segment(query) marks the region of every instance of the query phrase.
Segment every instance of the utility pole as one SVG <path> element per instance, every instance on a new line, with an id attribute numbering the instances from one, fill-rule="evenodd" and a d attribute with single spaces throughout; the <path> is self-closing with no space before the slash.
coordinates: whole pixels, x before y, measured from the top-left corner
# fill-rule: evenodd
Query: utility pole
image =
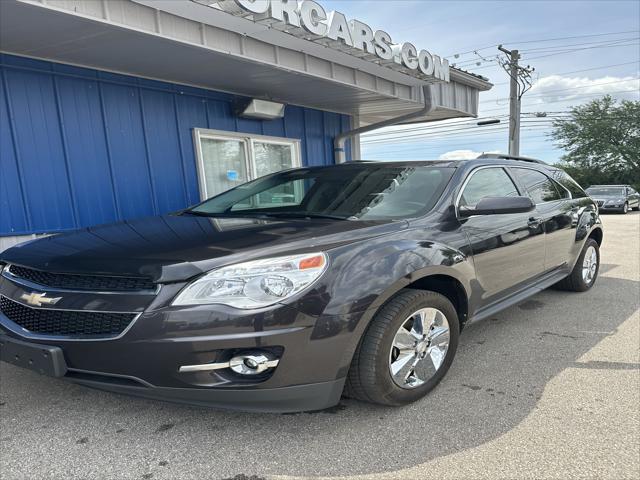
<path id="1" fill-rule="evenodd" d="M 520 55 L 518 50 L 508 50 L 499 44 L 498 49 L 507 55 L 507 60 L 501 60 L 500 64 L 510 77 L 510 103 L 509 126 L 509 155 L 515 156 L 519 156 L 520 152 L 520 130 L 521 100 L 524 93 L 532 87 L 531 74 L 535 70 L 529 66 L 525 67 L 519 66 Z"/>

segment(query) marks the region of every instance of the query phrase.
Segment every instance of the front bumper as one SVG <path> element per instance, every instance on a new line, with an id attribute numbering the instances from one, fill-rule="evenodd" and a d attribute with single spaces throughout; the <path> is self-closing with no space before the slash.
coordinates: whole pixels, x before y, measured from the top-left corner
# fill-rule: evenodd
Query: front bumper
<path id="1" fill-rule="evenodd" d="M 162 300 L 173 296 L 173 290 L 168 287 L 146 311 L 142 312 L 121 337 L 107 339 L 84 339 L 34 335 L 21 328 L 0 312 L 0 336 L 3 342 L 20 343 L 37 350 L 56 349 L 64 360 L 64 373 L 56 376 L 95 388 L 155 399 L 233 409 L 275 412 L 319 410 L 333 406 L 339 402 L 352 354 L 357 344 L 356 325 L 362 314 L 348 314 L 337 316 L 315 316 L 304 314 L 289 305 L 249 312 L 217 306 L 172 307 Z M 233 351 L 275 351 L 280 363 L 264 375 L 243 378 L 228 370 L 179 372 L 181 366 L 228 361 Z M 34 367 L 4 358 L 2 359 L 29 369 Z M 12 293 L 13 301 L 21 294 L 19 290 Z M 46 368 L 42 373 L 52 375 Z"/>
<path id="2" fill-rule="evenodd" d="M 83 385 L 97 389 L 146 398 L 196 405 L 248 411 L 271 412 L 287 412 L 320 410 L 328 408 L 338 403 L 344 386 L 344 378 L 326 382 L 285 387 L 256 389 L 240 388 L 217 389 L 157 387 L 132 377 L 91 372 L 67 367 L 63 350 L 59 347 L 21 341 L 0 333 L 0 360 L 50 376 L 64 378 Z"/>
<path id="3" fill-rule="evenodd" d="M 0 313 L 0 348 L 3 352 L 1 360 L 51 376 L 58 377 L 95 388 L 153 399 L 247 411 L 283 412 L 319 410 L 336 405 L 340 399 L 348 366 L 346 351 L 349 347 L 348 335 L 312 340 L 313 328 L 295 327 L 266 332 L 243 333 L 185 337 L 164 335 L 159 338 L 136 338 L 136 330 L 142 329 L 144 321 L 118 340 L 90 341 L 57 340 L 52 338 L 32 340 L 27 337 L 20 337 L 7 328 L 10 321 Z M 279 365 L 265 377 L 253 378 L 241 378 L 229 371 L 179 372 L 179 366 L 219 361 L 223 352 L 241 350 L 266 350 L 277 347 L 281 353 Z M 43 363 L 41 355 L 49 351 L 49 359 L 58 358 L 57 364 Z M 157 321 L 150 314 L 146 321 Z M 22 353 L 16 354 L 16 345 Z"/>

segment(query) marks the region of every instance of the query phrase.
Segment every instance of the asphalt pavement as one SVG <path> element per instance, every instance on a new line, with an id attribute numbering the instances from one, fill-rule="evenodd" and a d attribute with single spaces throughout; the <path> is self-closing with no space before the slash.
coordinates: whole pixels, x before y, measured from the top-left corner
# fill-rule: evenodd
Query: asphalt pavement
<path id="1" fill-rule="evenodd" d="M 575 478 L 640 479 L 640 213 L 625 215 L 604 215 L 605 232 L 600 278 L 590 293 L 580 294 L 548 290 L 490 319 L 469 326 L 463 333 L 455 362 L 440 386 L 424 399 L 404 408 L 383 408 L 347 399 L 329 411 L 285 415 L 236 413 L 143 400 L 96 391 L 3 364 L 0 368 L 0 479 L 234 479 L 239 480 L 286 479 L 308 477 L 375 479 Z"/>

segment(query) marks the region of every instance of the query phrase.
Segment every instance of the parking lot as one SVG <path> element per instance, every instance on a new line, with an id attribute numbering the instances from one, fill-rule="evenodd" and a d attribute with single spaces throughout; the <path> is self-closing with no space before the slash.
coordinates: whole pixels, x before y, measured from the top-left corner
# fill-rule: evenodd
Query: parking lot
<path id="1" fill-rule="evenodd" d="M 349 477 L 382 479 L 417 478 L 630 478 L 640 478 L 640 214 L 636 213 L 604 216 L 605 232 L 600 279 L 590 294 L 575 294 L 548 290 L 486 321 L 469 326 L 462 335 L 457 358 L 441 385 L 422 401 L 401 409 L 384 408 L 347 400 L 329 411 L 286 415 L 265 415 L 218 411 L 143 400 L 95 391 L 2 364 L 0 368 L 0 479 L 83 478 L 170 479 L 244 479 L 318 477 Z"/>

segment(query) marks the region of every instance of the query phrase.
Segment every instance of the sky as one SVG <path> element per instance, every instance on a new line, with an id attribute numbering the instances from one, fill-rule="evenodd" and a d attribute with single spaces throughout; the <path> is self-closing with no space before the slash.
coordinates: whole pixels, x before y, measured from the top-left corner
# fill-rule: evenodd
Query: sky
<path id="1" fill-rule="evenodd" d="M 521 64 L 535 67 L 533 88 L 523 95 L 522 107 L 521 155 L 536 157 L 552 163 L 558 161 L 564 152 L 548 137 L 552 118 L 565 115 L 571 106 L 579 105 L 608 93 L 619 99 L 639 100 L 640 32 L 640 0 L 601 0 L 595 1 L 571 0 L 495 1 L 465 0 L 322 0 L 322 5 L 328 10 L 336 10 L 369 24 L 373 29 L 382 29 L 390 33 L 395 43 L 410 41 L 418 47 L 447 58 L 461 68 L 487 77 L 495 86 L 489 91 L 480 93 L 479 119 L 501 119 L 500 125 L 478 126 L 476 119 L 432 123 L 385 129 L 362 137 L 362 158 L 373 160 L 456 158 L 472 158 L 483 152 L 508 152 L 509 77 L 496 60 L 498 43 L 509 49 L 519 49 L 522 54 Z M 546 112 L 548 117 L 535 117 L 536 112 Z M 397 130 L 404 130 L 404 135 L 392 134 Z"/>

